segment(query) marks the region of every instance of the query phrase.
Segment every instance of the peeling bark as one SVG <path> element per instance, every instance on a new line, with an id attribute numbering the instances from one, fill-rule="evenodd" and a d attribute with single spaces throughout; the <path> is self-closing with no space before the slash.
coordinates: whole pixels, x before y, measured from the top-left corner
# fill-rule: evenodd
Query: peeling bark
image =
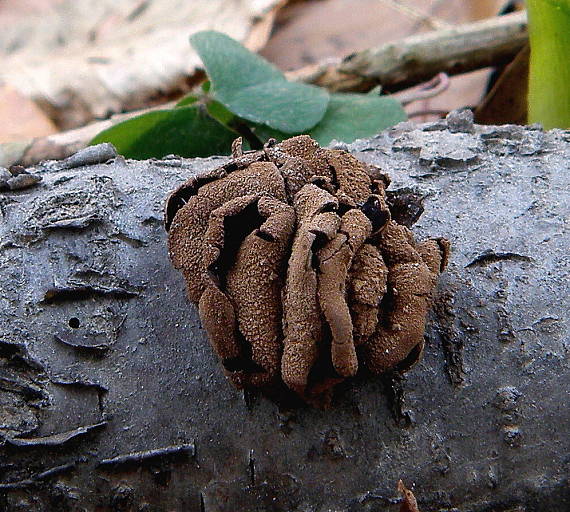
<path id="1" fill-rule="evenodd" d="M 413 230 L 419 238 L 435 234 L 450 237 L 453 249 L 427 326 L 424 359 L 405 376 L 357 377 L 341 385 L 329 410 L 280 407 L 260 395 L 238 392 L 226 381 L 199 323 L 197 311 L 186 300 L 183 279 L 168 260 L 162 214 L 166 193 L 192 174 L 200 175 L 228 161 L 220 158 L 134 162 L 101 159 L 71 167 L 60 162 L 46 162 L 33 171 L 43 179 L 29 187 L 0 194 L 0 424 L 0 509 L 8 511 L 115 510 L 256 511 L 398 511 L 403 502 L 396 489 L 401 478 L 413 492 L 420 511 L 567 511 L 570 507 L 568 372 L 570 271 L 569 246 L 570 133 L 512 126 L 480 127 L 441 121 L 418 129 L 406 123 L 372 140 L 359 141 L 348 147 L 361 159 L 384 168 L 394 180 L 390 189 L 415 198 L 408 215 L 425 210 Z"/>

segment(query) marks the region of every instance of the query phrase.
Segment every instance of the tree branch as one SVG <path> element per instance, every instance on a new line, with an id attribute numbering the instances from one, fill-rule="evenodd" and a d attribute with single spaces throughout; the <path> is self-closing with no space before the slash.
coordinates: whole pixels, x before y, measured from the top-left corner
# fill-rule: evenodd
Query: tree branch
<path id="1" fill-rule="evenodd" d="M 289 78 L 321 86 L 333 91 L 366 91 L 379 84 L 391 92 L 403 89 L 429 79 L 441 72 L 453 75 L 506 63 L 511 61 L 528 40 L 526 12 L 521 12 L 413 36 L 394 42 L 353 54 L 338 62 L 320 64 L 303 68 L 289 74 Z"/>

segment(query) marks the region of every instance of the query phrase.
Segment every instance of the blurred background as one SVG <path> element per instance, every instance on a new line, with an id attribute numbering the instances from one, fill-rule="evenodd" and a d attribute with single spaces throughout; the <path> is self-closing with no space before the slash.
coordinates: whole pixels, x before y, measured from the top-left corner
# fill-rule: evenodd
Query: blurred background
<path id="1" fill-rule="evenodd" d="M 297 70 L 416 34 L 453 27 L 463 23 L 490 18 L 521 7 L 521 2 L 499 0 L 135 0 L 1 0 L 0 5 L 0 52 L 3 64 L 0 70 L 0 142 L 19 142 L 81 127 L 119 113 L 161 105 L 180 97 L 191 89 L 203 76 L 198 69 L 200 63 L 188 42 L 189 35 L 199 30 L 212 29 L 223 31 L 259 53 L 285 71 Z M 455 108 L 477 106 L 485 95 L 490 71 L 484 69 L 453 77 L 434 97 L 415 101 L 406 107 L 413 121 L 419 122 L 436 118 Z"/>

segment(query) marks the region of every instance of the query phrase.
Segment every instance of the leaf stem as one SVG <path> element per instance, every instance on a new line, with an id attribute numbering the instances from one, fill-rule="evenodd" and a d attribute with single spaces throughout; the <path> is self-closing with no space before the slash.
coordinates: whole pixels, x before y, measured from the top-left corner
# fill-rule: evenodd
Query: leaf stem
<path id="1" fill-rule="evenodd" d="M 540 122 L 546 130 L 554 127 L 563 128 L 570 128 L 570 0 L 527 0 L 529 23 L 529 33 L 531 49 L 528 102 L 529 106 L 529 123 Z"/>

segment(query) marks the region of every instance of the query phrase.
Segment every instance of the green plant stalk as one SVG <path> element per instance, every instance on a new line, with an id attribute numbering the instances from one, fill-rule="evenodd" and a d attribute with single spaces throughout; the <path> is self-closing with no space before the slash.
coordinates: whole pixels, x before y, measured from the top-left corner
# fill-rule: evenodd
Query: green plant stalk
<path id="1" fill-rule="evenodd" d="M 530 69 L 529 73 L 528 116 L 529 123 L 541 123 L 545 129 L 556 128 L 570 129 L 570 0 L 527 0 L 529 23 L 529 34 L 531 50 Z"/>

